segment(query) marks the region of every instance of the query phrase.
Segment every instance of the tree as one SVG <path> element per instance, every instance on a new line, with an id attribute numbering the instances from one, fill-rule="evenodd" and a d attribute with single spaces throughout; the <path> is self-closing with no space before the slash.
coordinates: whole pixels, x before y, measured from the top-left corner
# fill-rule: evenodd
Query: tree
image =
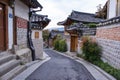
<path id="1" fill-rule="evenodd" d="M 43 37 L 43 41 L 47 41 L 48 40 L 50 31 L 48 30 L 43 30 L 43 35 L 42 33 Z"/>

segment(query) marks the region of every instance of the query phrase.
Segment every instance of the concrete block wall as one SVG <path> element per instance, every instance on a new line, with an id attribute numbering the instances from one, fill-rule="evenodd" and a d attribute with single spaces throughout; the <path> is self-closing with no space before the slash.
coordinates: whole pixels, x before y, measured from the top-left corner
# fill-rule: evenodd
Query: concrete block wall
<path id="1" fill-rule="evenodd" d="M 118 69 L 120 69 L 120 24 L 113 24 L 105 26 L 104 26 L 97 28 L 97 32 L 95 38 L 96 36 L 96 40 L 100 46 L 101 46 L 103 51 L 102 52 L 102 59 L 106 62 L 107 62 L 112 66 Z"/>

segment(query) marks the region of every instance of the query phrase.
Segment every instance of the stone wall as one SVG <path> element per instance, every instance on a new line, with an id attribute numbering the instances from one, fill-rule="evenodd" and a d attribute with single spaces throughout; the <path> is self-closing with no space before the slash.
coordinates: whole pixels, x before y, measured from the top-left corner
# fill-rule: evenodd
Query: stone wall
<path id="1" fill-rule="evenodd" d="M 27 47 L 27 29 L 21 28 L 17 28 L 17 43 L 18 45 L 22 45 Z"/>
<path id="2" fill-rule="evenodd" d="M 16 33 L 15 31 L 16 34 L 14 34 L 15 38 L 15 43 L 18 44 L 14 46 L 14 50 L 19 59 L 24 63 L 28 63 L 28 62 L 32 61 L 31 52 L 32 51 L 28 48 L 27 43 L 27 30 L 29 18 L 28 14 L 29 12 L 29 7 L 20 0 L 15 0 L 15 8 L 14 6 L 15 12 L 15 26 L 16 30 L 15 28 Z"/>
<path id="3" fill-rule="evenodd" d="M 32 30 L 32 37 L 33 45 L 35 49 L 35 53 L 36 59 L 43 59 L 43 44 L 42 31 L 40 30 Z M 35 37 L 36 33 L 35 35 L 36 32 L 40 34 L 37 34 L 38 36 L 39 37 Z"/>
<path id="4" fill-rule="evenodd" d="M 112 25 L 108 25 L 97 28 L 97 31 L 96 36 L 95 36 L 97 41 L 102 48 L 102 59 L 106 62 L 107 62 L 112 66 L 116 68 L 120 69 L 120 24 L 110 24 Z"/>
<path id="5" fill-rule="evenodd" d="M 15 8 L 14 6 L 15 10 L 16 22 L 16 31 L 17 29 L 16 34 L 17 34 L 16 37 L 17 39 L 16 40 L 18 47 L 20 44 L 20 47 L 24 47 L 22 48 L 27 47 L 27 23 L 29 19 L 29 14 L 28 16 L 29 11 L 29 7 L 21 1 L 19 0 L 15 0 Z"/>
<path id="6" fill-rule="evenodd" d="M 27 20 L 17 17 L 16 16 L 16 21 L 17 35 L 17 45 L 22 45 L 22 47 L 27 47 Z"/>
<path id="7" fill-rule="evenodd" d="M 43 59 L 43 39 L 32 39 L 35 50 L 35 53 L 36 59 Z"/>
<path id="8" fill-rule="evenodd" d="M 28 48 L 27 43 L 27 23 L 28 21 L 22 18 L 16 16 L 16 20 L 15 18 L 16 22 L 16 36 L 17 40 L 16 38 L 17 43 L 18 44 L 14 46 L 14 50 L 16 54 L 23 63 L 27 63 L 32 61 L 31 52 L 32 51 Z"/>
<path id="9" fill-rule="evenodd" d="M 67 52 L 70 52 L 70 36 L 66 31 L 65 33 L 65 37 L 67 45 Z"/>

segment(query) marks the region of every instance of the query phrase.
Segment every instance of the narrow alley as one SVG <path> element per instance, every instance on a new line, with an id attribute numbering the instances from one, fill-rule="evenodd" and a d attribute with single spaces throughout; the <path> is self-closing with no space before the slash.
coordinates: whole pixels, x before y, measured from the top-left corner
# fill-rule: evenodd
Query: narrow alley
<path id="1" fill-rule="evenodd" d="M 120 80 L 120 0 L 0 0 L 0 80 Z"/>
<path id="2" fill-rule="evenodd" d="M 34 72 L 25 80 L 95 80 L 93 77 L 83 65 L 71 59 L 66 57 L 54 52 L 55 51 L 49 50 L 45 50 L 45 51 L 51 58 L 52 59 L 42 65 Z"/>

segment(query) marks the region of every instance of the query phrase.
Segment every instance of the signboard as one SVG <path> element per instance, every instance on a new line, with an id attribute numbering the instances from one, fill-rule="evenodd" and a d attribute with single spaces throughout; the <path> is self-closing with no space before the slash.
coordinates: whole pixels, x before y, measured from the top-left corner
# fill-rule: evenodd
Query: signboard
<path id="1" fill-rule="evenodd" d="M 9 18 L 13 18 L 13 14 L 11 13 L 9 13 Z"/>

